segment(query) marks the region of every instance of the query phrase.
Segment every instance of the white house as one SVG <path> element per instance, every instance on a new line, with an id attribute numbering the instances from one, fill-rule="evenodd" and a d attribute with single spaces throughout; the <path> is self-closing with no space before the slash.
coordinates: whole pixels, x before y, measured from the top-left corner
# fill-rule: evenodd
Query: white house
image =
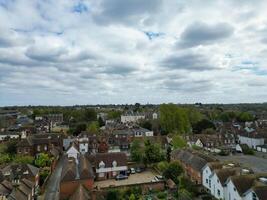
<path id="1" fill-rule="evenodd" d="M 121 115 L 121 122 L 124 123 L 134 122 L 133 123 L 140 121 L 139 120 L 145 119 L 145 115 L 143 114 L 129 114 L 125 115 Z"/>
<path id="2" fill-rule="evenodd" d="M 80 154 L 80 153 L 78 149 L 74 143 L 73 143 L 66 152 L 66 153 L 69 159 L 70 158 L 74 158 L 76 162 L 77 164 L 78 162 L 78 157 Z"/>
<path id="3" fill-rule="evenodd" d="M 241 169 L 239 168 L 224 168 L 220 169 L 214 170 L 210 177 L 211 183 L 211 189 L 210 191 L 213 196 L 218 199 L 225 199 L 225 194 L 227 194 L 226 182 L 229 177 L 232 176 L 237 175 L 241 173 Z"/>
<path id="4" fill-rule="evenodd" d="M 141 128 L 134 128 L 133 130 L 135 138 L 136 137 L 143 137 L 144 136 L 149 137 L 154 136 L 154 135 L 153 131 L 147 130 L 149 129 Z"/>
<path id="5" fill-rule="evenodd" d="M 219 162 L 212 162 L 208 163 L 203 167 L 202 172 L 202 184 L 209 192 L 211 189 L 211 180 L 210 178 L 213 172 L 213 170 L 222 168 L 223 164 Z"/>
<path id="6" fill-rule="evenodd" d="M 264 174 L 251 174 L 247 175 L 233 176 L 229 177 L 226 183 L 226 187 L 225 200 L 266 200 L 267 190 L 267 175 L 266 173 Z"/>
<path id="7" fill-rule="evenodd" d="M 261 136 L 254 133 L 255 134 L 251 133 L 250 133 L 246 135 L 238 135 L 239 140 L 240 144 L 246 144 L 251 148 L 256 149 L 257 146 L 264 145 L 265 141 L 265 138 L 261 137 Z"/>
<path id="8" fill-rule="evenodd" d="M 158 114 L 154 112 L 152 115 L 152 119 L 158 119 Z"/>
<path id="9" fill-rule="evenodd" d="M 78 139 L 78 140 L 79 146 L 78 144 L 79 148 L 79 152 L 83 154 L 87 153 L 89 149 L 89 138 L 84 136 L 83 137 Z"/>
<path id="10" fill-rule="evenodd" d="M 260 145 L 262 146 L 257 146 L 257 151 L 267 153 L 267 145 Z"/>

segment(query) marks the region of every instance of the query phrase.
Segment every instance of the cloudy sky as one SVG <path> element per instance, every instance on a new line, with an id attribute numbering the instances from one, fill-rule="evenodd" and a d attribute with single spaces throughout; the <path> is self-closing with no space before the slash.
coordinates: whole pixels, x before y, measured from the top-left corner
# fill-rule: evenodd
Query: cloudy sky
<path id="1" fill-rule="evenodd" d="M 192 103 L 197 102 L 212 103 L 267 102 L 267 1 L 261 0 L 254 1 L 246 0 L 111 0 L 0 0 L 0 105 L 71 105 L 75 104 L 144 103 L 156 103 L 169 102 Z"/>

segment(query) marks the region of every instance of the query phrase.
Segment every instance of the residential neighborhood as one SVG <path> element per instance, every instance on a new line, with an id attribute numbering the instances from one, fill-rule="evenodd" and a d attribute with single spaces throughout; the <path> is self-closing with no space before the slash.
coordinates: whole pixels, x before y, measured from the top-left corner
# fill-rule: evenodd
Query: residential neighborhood
<path id="1" fill-rule="evenodd" d="M 1 131 L 2 138 L 1 145 L 1 194 L 3 198 L 10 199 L 107 199 L 111 198 L 116 199 L 135 197 L 141 199 L 196 199 L 255 200 L 265 200 L 267 192 L 267 156 L 266 151 L 267 125 L 262 118 L 257 118 L 255 114 L 250 111 L 233 111 L 234 107 L 223 107 L 226 111 L 219 111 L 215 119 L 209 118 L 207 114 L 214 105 L 195 106 L 167 104 L 151 107 L 147 106 L 131 105 L 131 115 L 126 111 L 124 106 L 118 106 L 111 109 L 106 107 L 54 108 L 25 107 L 19 108 L 16 112 L 12 111 L 12 115 L 6 114 L 1 117 L 2 124 Z M 28 113 L 23 115 L 25 123 L 15 130 L 9 128 L 21 121 L 21 112 Z M 140 116 L 141 111 L 143 118 L 124 120 L 125 116 Z M 182 117 L 190 117 L 188 121 L 181 122 Z M 43 124 L 49 124 L 47 129 L 39 128 Z M 177 121 L 175 115 L 180 116 Z M 229 115 L 226 120 L 224 115 Z M 12 124 L 7 122 L 12 119 Z M 5 113 L 9 113 L 7 107 Z M 137 109 L 138 113 L 133 112 Z"/>

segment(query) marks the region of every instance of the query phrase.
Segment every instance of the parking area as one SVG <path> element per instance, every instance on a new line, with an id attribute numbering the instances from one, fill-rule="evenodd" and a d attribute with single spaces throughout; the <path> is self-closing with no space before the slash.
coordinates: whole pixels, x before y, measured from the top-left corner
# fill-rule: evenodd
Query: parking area
<path id="1" fill-rule="evenodd" d="M 116 181 L 115 179 L 111 179 L 102 181 L 97 181 L 94 183 L 94 187 L 99 188 L 106 188 L 110 186 L 120 186 L 133 184 L 144 183 L 151 182 L 156 175 L 158 175 L 156 172 L 148 170 L 145 171 L 140 173 L 132 174 L 127 178 L 129 179 L 120 180 Z"/>
<path id="2" fill-rule="evenodd" d="M 250 155 L 236 154 L 235 155 L 229 156 L 217 156 L 215 157 L 221 161 L 230 161 L 239 163 L 244 167 L 248 167 L 250 168 L 255 172 L 259 173 L 263 172 L 267 172 L 267 159 L 260 157 Z"/>

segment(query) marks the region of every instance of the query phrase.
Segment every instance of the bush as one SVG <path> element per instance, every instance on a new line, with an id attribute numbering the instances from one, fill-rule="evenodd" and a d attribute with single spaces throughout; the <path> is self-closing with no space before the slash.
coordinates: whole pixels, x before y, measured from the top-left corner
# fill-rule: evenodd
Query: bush
<path id="1" fill-rule="evenodd" d="M 160 192 L 157 194 L 157 198 L 162 199 L 166 199 L 167 195 L 165 192 Z"/>

